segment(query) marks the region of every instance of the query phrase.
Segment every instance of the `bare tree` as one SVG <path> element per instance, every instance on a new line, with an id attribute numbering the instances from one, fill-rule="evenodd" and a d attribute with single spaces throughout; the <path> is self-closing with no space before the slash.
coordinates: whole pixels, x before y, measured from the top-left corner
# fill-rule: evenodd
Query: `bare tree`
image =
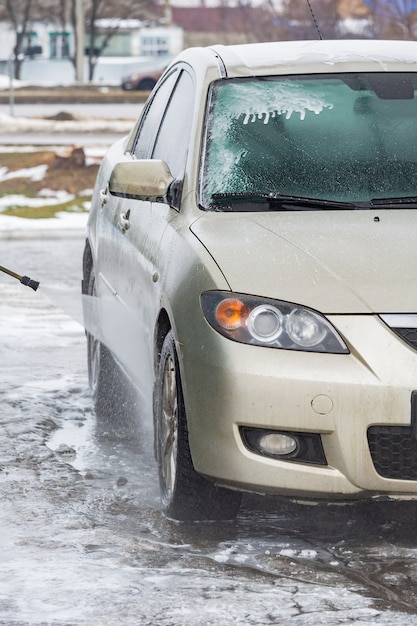
<path id="1" fill-rule="evenodd" d="M 408 39 L 412 40 L 416 39 L 417 29 L 417 4 L 416 0 L 366 0 L 366 3 L 372 11 L 375 22 L 378 26 L 379 33 L 382 37 L 401 39 Z"/>
<path id="2" fill-rule="evenodd" d="M 4 13 L 6 18 L 11 24 L 15 33 L 15 44 L 13 48 L 14 66 L 14 73 L 16 78 L 20 78 L 21 65 L 24 59 L 24 46 L 31 21 L 32 0 L 5 0 Z"/>
<path id="3" fill-rule="evenodd" d="M 88 0 L 85 10 L 86 26 L 86 53 L 88 61 L 88 80 L 92 82 L 94 75 L 94 71 L 99 58 L 107 47 L 112 39 L 119 31 L 124 20 L 129 19 L 149 19 L 153 14 L 152 10 L 155 5 L 155 0 L 119 0 L 117 3 L 109 2 L 105 0 Z M 75 12 L 75 0 L 71 0 L 73 7 L 72 14 L 74 20 Z M 103 28 L 100 23 L 101 20 L 107 20 L 106 28 Z M 73 23 L 75 32 L 75 21 Z"/>
<path id="4" fill-rule="evenodd" d="M 54 19 L 60 27 L 62 31 L 66 30 L 69 20 L 69 16 L 70 12 L 68 6 L 68 0 L 56 0 L 56 7 L 54 7 L 53 15 Z"/>
<path id="5" fill-rule="evenodd" d="M 70 59 L 74 66 L 76 66 L 77 50 L 81 44 L 84 48 L 83 52 L 87 56 L 88 73 L 88 80 L 93 81 L 94 72 L 99 58 L 107 47 L 114 36 L 119 32 L 124 19 L 148 19 L 152 12 L 152 7 L 156 4 L 156 0 L 84 0 L 85 32 L 85 41 L 78 41 L 77 15 L 76 0 L 55 0 L 56 7 L 53 13 L 54 17 L 59 23 L 63 29 L 66 24 L 70 24 L 73 32 L 74 42 L 73 48 L 74 52 Z M 101 27 L 103 19 L 107 21 L 106 28 Z M 43 0 L 31 0 L 35 2 L 41 3 Z"/>
<path id="6" fill-rule="evenodd" d="M 283 0 L 279 9 L 279 13 L 274 21 L 278 24 L 277 39 L 310 39 L 322 37 L 326 39 L 337 38 L 341 36 L 341 26 L 344 18 L 368 18 L 371 12 L 364 0 Z M 266 0 L 273 10 L 275 0 Z"/>
<path id="7" fill-rule="evenodd" d="M 0 0 L 0 19 L 9 23 L 14 31 L 15 37 L 15 41 L 12 51 L 12 55 L 14 63 L 14 75 L 19 80 L 21 72 L 21 67 L 26 55 L 30 52 L 30 34 L 33 28 L 33 23 L 39 20 L 54 21 L 54 12 L 57 0 Z"/>
<path id="8" fill-rule="evenodd" d="M 319 38 L 322 31 L 325 31 L 326 38 L 331 38 L 335 33 L 339 17 L 337 0 L 283 0 L 277 13 L 275 8 L 275 22 L 278 28 L 277 33 L 279 39 L 289 40 L 296 39 L 308 39 Z M 274 11 L 274 0 L 267 0 L 271 12 Z"/>
<path id="9" fill-rule="evenodd" d="M 148 19 L 155 14 L 152 10 L 158 0 L 84 0 L 85 10 L 85 50 L 88 62 L 88 79 L 92 80 L 98 59 L 109 44 L 113 36 L 120 31 L 121 22 L 125 19 Z M 75 51 L 81 43 L 77 41 L 76 14 L 76 0 L 0 0 L 0 18 L 10 23 L 15 33 L 15 44 L 13 48 L 13 54 L 15 65 L 15 77 L 20 79 L 21 67 L 24 60 L 28 35 L 32 29 L 34 22 L 40 20 L 55 23 L 64 31 L 71 25 L 74 33 L 75 45 Z M 105 30 L 100 26 L 100 19 L 108 21 Z M 70 59 L 75 66 L 76 53 Z"/>
<path id="10" fill-rule="evenodd" d="M 263 0 L 256 2 L 252 0 L 238 0 L 238 7 L 248 12 L 248 30 L 246 34 L 248 41 L 295 40 L 320 38 L 330 39 L 349 36 L 344 29 L 344 19 L 353 18 L 370 20 L 372 11 L 365 0 L 280 0 Z M 223 4 L 228 5 L 231 0 L 217 0 Z M 368 37 L 371 33 L 371 28 L 368 24 Z M 384 0 L 388 5 L 391 0 Z M 417 4 L 417 0 L 413 1 Z"/>

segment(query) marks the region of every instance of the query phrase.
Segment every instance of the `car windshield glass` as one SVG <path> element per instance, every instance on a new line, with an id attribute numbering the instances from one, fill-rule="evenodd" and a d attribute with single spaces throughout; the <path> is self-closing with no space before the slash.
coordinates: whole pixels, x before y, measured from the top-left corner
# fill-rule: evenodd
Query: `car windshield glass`
<path id="1" fill-rule="evenodd" d="M 211 89 L 203 155 L 200 201 L 202 208 L 220 211 L 283 210 L 287 208 L 326 210 L 346 207 L 364 209 L 374 206 L 394 208 L 415 205 L 417 193 L 417 75 L 412 73 L 382 73 L 303 75 L 247 79 L 232 79 L 217 81 Z M 284 196 L 286 203 L 279 204 L 279 196 Z M 318 201 L 308 207 L 307 199 Z M 408 197 L 415 202 L 400 202 Z M 268 195 L 275 200 L 269 203 Z"/>

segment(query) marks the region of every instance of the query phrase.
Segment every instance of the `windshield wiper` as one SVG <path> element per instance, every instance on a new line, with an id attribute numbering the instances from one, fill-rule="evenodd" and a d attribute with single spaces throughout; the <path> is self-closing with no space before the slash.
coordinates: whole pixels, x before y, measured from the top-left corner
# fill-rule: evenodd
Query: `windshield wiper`
<path id="1" fill-rule="evenodd" d="M 358 208 L 362 205 L 358 203 L 301 197 L 276 193 L 262 194 L 254 194 L 243 192 L 237 193 L 216 193 L 211 196 L 212 202 L 215 206 L 222 206 L 222 210 L 265 210 L 265 205 L 268 205 L 267 210 L 304 210 L 329 209 L 354 209 Z"/>
<path id="2" fill-rule="evenodd" d="M 371 199 L 369 203 L 371 208 L 374 207 L 391 207 L 407 205 L 417 205 L 417 196 L 410 197 L 404 197 L 382 198 Z"/>

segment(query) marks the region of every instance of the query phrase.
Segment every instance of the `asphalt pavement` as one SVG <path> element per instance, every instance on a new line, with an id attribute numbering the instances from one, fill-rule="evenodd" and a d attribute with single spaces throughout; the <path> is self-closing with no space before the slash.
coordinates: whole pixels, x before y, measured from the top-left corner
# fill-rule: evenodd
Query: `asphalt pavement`
<path id="1" fill-rule="evenodd" d="M 0 103 L 0 141 L 4 146 L 23 145 L 94 145 L 107 146 L 112 144 L 117 138 L 125 135 L 129 132 L 144 106 L 143 98 L 136 94 L 136 99 L 124 103 L 104 101 L 99 103 L 94 103 L 85 101 L 75 102 L 71 100 L 37 102 L 31 103 L 19 101 L 10 103 Z"/>
<path id="2" fill-rule="evenodd" d="M 106 102 L 100 103 L 76 102 L 47 102 L 39 104 L 37 103 L 15 103 L 12 108 L 9 104 L 4 104 L 0 103 L 0 114 L 18 117 L 52 118 L 68 114 L 73 117 L 81 119 L 87 117 L 106 119 L 124 119 L 135 120 L 143 107 L 143 101 L 133 101 L 124 103 L 112 103 Z"/>
<path id="3" fill-rule="evenodd" d="M 49 146 L 77 146 L 84 147 L 99 146 L 108 147 L 117 140 L 118 137 L 124 136 L 125 133 L 120 134 L 114 133 L 63 133 L 56 134 L 48 133 L 43 134 L 33 133 L 22 133 L 8 134 L 0 132 L 0 142 L 4 147 L 19 146 L 32 146 L 36 147 Z"/>
<path id="4" fill-rule="evenodd" d="M 47 87 L 38 86 L 10 89 L 0 90 L 0 104 L 9 104 L 11 99 L 17 104 L 72 103 L 81 103 L 94 104 L 115 103 L 144 102 L 148 96 L 150 92 L 140 91 L 125 91 L 117 87 L 102 85 L 89 85 L 55 86 L 52 85 Z"/>

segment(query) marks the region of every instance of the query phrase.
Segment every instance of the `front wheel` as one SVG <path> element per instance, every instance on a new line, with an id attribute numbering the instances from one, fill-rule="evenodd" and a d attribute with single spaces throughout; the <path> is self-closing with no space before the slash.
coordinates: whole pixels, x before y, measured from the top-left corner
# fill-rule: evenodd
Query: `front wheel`
<path id="1" fill-rule="evenodd" d="M 216 487 L 196 472 L 194 468 L 189 447 L 187 423 L 178 364 L 178 360 L 173 333 L 170 331 L 165 338 L 161 352 L 155 384 L 155 446 L 159 469 L 159 475 L 162 499 L 167 515 L 172 518 L 180 520 L 198 520 L 211 519 L 222 520 L 235 518 L 240 506 L 241 494 L 227 489 Z"/>

